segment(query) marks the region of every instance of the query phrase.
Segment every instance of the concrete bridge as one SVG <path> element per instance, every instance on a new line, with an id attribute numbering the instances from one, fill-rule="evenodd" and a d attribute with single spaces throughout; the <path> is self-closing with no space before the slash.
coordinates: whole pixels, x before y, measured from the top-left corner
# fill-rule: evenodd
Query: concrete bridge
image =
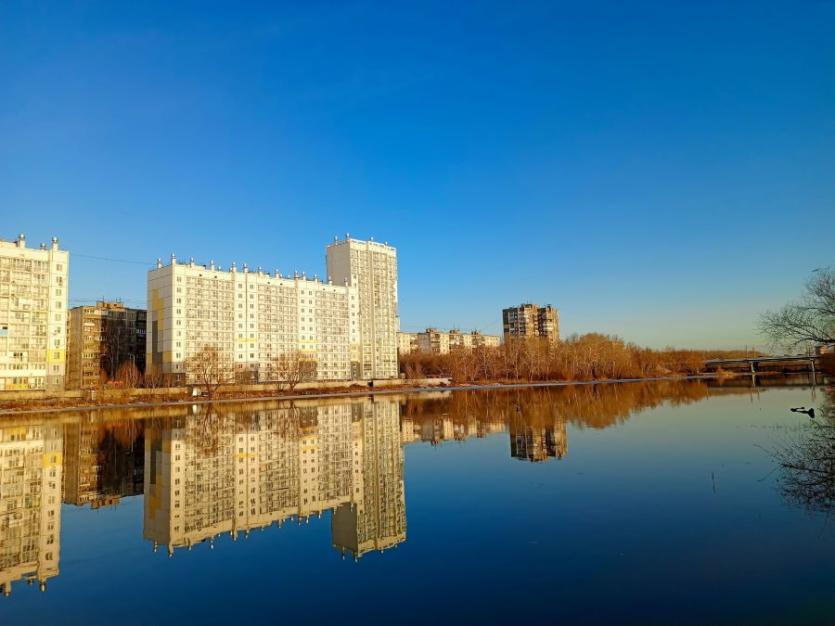
<path id="1" fill-rule="evenodd" d="M 750 369 L 751 375 L 756 375 L 759 370 L 759 366 L 763 364 L 791 363 L 808 364 L 808 368 L 813 374 L 816 373 L 817 365 L 820 359 L 820 355 L 784 355 L 782 356 L 754 357 L 748 357 L 732 359 L 714 359 L 705 361 L 705 366 L 709 369 L 723 368 L 727 366 L 742 366 Z"/>

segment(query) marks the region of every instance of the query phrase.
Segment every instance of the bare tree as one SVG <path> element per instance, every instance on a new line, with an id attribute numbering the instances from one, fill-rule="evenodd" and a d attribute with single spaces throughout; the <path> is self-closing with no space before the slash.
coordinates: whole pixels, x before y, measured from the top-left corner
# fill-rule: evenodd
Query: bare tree
<path id="1" fill-rule="evenodd" d="M 271 371 L 273 377 L 286 387 L 289 391 L 293 391 L 299 383 L 309 381 L 315 379 L 317 370 L 317 362 L 313 359 L 309 357 L 296 349 L 290 352 L 282 354 L 274 358 L 271 364 Z"/>
<path id="2" fill-rule="evenodd" d="M 765 313 L 760 319 L 760 329 L 763 334 L 771 338 L 774 343 L 786 347 L 795 348 L 804 344 L 835 344 L 835 272 L 830 268 L 823 268 L 815 271 L 807 283 L 804 295 L 797 301 L 786 305 L 778 310 Z"/>
<path id="3" fill-rule="evenodd" d="M 149 364 L 146 368 L 143 378 L 143 386 L 147 388 L 157 388 L 162 387 L 165 381 L 165 377 L 162 372 L 160 366 L 153 364 Z"/>
<path id="4" fill-rule="evenodd" d="M 142 376 L 134 362 L 131 359 L 123 362 L 117 369 L 115 379 L 126 388 L 135 388 L 139 386 L 142 380 Z"/>
<path id="5" fill-rule="evenodd" d="M 188 381 L 197 383 L 203 388 L 210 399 L 214 397 L 221 385 L 232 383 L 234 379 L 234 373 L 228 361 L 215 346 L 204 346 L 200 351 L 189 356 L 185 361 L 185 369 Z"/>
<path id="6" fill-rule="evenodd" d="M 127 329 L 124 323 L 124 316 L 120 317 L 111 311 L 106 311 L 101 320 L 102 350 L 102 368 L 106 373 L 109 380 L 116 380 L 118 369 L 128 353 L 128 344 Z"/>

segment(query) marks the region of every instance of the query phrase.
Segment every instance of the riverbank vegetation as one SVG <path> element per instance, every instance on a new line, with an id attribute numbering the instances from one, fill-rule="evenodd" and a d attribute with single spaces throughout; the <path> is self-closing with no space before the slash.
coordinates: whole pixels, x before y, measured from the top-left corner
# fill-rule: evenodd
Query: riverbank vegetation
<path id="1" fill-rule="evenodd" d="M 414 353 L 400 356 L 400 371 L 406 378 L 449 377 L 455 382 L 475 382 L 498 381 L 503 382 L 580 381 L 609 379 L 646 378 L 675 375 L 695 375 L 704 372 L 706 359 L 746 357 L 743 351 L 652 349 L 628 343 L 617 337 L 595 333 L 571 337 L 556 343 L 541 339 L 517 339 L 508 341 L 498 347 L 481 347 L 470 350 L 455 349 L 446 354 Z"/>

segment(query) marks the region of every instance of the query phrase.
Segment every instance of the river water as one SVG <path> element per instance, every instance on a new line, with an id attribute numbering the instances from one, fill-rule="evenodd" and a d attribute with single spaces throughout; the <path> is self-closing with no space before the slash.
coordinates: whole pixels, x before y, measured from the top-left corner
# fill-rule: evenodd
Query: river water
<path id="1" fill-rule="evenodd" d="M 459 392 L 239 405 L 162 407 L 140 412 L 100 411 L 8 418 L 0 422 L 0 587 L 0 624 L 128 624 L 321 622 L 406 623 L 833 623 L 835 613 L 835 520 L 828 520 L 835 476 L 812 485 L 796 468 L 818 453 L 809 444 L 835 420 L 831 388 L 807 385 L 758 387 L 690 381 L 590 385 L 565 388 Z M 816 407 L 815 420 L 789 408 Z"/>

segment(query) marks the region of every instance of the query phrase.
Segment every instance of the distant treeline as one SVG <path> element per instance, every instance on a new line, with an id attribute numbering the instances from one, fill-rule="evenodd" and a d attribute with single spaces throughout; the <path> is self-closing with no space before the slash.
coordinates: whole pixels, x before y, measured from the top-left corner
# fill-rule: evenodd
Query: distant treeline
<path id="1" fill-rule="evenodd" d="M 419 352 L 400 356 L 400 370 L 408 378 L 420 378 L 428 376 L 446 376 L 457 382 L 583 380 L 645 378 L 668 375 L 692 375 L 704 372 L 706 359 L 746 357 L 744 351 L 662 349 L 656 350 L 638 346 L 613 336 L 591 333 L 572 337 L 554 344 L 542 339 L 520 339 L 508 341 L 498 347 L 482 347 L 474 349 L 455 349 L 444 355 Z M 749 351 L 746 356 L 758 356 Z"/>

